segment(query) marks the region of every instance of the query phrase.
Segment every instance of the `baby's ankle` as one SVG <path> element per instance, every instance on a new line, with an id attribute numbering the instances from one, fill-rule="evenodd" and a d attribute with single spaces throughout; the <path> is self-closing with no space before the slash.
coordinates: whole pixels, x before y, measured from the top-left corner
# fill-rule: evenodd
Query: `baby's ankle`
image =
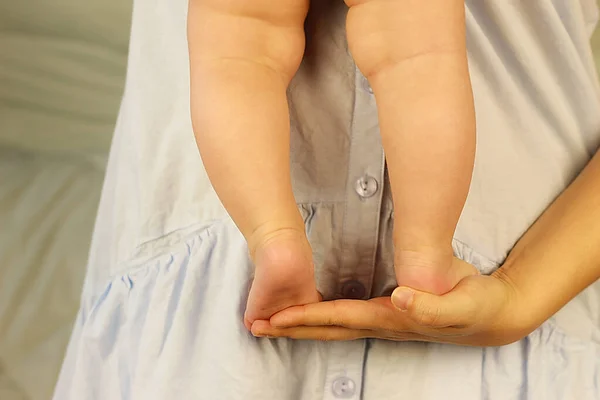
<path id="1" fill-rule="evenodd" d="M 399 286 L 406 286 L 418 290 L 440 295 L 450 291 L 456 284 L 452 270 L 453 260 L 452 248 L 448 249 L 419 248 L 410 250 L 396 249 L 394 258 L 397 281 Z"/>
<path id="2" fill-rule="evenodd" d="M 303 227 L 295 227 L 284 226 L 271 229 L 257 230 L 252 236 L 248 238 L 248 247 L 250 256 L 255 264 L 262 264 L 262 261 L 268 260 L 268 264 L 277 261 L 273 259 L 282 259 L 278 261 L 282 263 L 284 258 L 292 258 L 298 255 L 306 253 L 310 254 L 310 247 Z"/>
<path id="3" fill-rule="evenodd" d="M 437 269 L 451 266 L 453 257 L 453 251 L 451 246 L 441 246 L 437 247 L 427 246 L 415 246 L 408 248 L 396 247 L 394 257 L 395 264 L 400 265 L 409 265 L 427 267 L 433 267 Z"/>

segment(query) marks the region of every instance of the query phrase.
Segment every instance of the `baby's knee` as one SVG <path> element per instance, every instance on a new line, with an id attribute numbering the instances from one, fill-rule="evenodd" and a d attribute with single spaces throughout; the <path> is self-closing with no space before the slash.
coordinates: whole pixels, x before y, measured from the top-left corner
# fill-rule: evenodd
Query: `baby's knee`
<path id="1" fill-rule="evenodd" d="M 400 16 L 403 12 L 402 5 L 406 5 L 406 0 L 345 0 L 349 8 L 347 27 L 348 43 L 353 56 L 358 66 L 365 75 L 369 76 L 375 73 L 394 58 L 397 53 L 399 40 L 403 39 L 398 37 L 398 25 Z"/>
<path id="2" fill-rule="evenodd" d="M 251 0 L 191 0 L 188 21 L 188 33 L 190 46 L 200 43 L 204 55 L 213 58 L 244 59 L 265 64 L 269 67 L 291 77 L 296 72 L 304 52 L 304 21 L 308 12 L 309 0 Z"/>
<path id="3" fill-rule="evenodd" d="M 420 55 L 439 52 L 462 51 L 465 45 L 464 3 L 459 0 L 345 0 L 350 9 L 348 15 L 347 30 L 349 46 L 357 64 L 363 73 L 368 76 L 376 75 L 379 71 Z"/>

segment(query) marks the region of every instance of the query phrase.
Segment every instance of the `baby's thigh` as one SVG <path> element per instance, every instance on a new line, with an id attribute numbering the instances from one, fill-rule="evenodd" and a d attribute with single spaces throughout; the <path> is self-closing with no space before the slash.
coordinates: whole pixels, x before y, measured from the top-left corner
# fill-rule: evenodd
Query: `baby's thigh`
<path id="1" fill-rule="evenodd" d="M 249 19 L 272 24 L 276 26 L 297 26 L 298 23 L 302 23 L 308 11 L 309 4 L 309 0 L 208 0 L 190 0 L 190 3 L 194 3 L 208 12 L 213 12 L 222 16 L 229 17 Z"/>

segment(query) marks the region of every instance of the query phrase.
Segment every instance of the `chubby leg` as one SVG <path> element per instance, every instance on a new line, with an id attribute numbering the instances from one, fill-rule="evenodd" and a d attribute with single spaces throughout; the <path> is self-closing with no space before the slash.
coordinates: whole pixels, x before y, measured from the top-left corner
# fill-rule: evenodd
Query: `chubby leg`
<path id="1" fill-rule="evenodd" d="M 245 318 L 247 328 L 255 319 L 267 319 L 276 312 L 291 306 L 317 301 L 311 250 L 305 235 L 304 226 L 293 196 L 289 168 L 289 113 L 287 105 L 286 90 L 302 59 L 304 50 L 304 20 L 308 11 L 308 0 L 190 0 L 188 22 L 188 36 L 191 70 L 191 100 L 194 131 L 204 165 L 218 196 L 248 242 L 250 255 L 257 267 Z"/>
<path id="2" fill-rule="evenodd" d="M 453 263 L 451 241 L 469 189 L 475 155 L 475 114 L 467 61 L 464 7 L 464 0 L 346 0 L 350 8 L 347 24 L 349 46 L 358 66 L 371 83 L 378 104 L 380 126 L 390 177 L 395 210 L 395 254 L 396 272 L 399 285 L 439 294 L 449 291 L 466 275 L 472 274 L 475 270 L 459 267 L 464 263 Z"/>

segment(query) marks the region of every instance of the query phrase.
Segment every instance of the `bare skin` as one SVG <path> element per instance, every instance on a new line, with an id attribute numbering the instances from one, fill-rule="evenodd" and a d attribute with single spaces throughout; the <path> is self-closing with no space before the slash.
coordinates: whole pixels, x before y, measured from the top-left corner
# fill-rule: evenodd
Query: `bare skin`
<path id="1" fill-rule="evenodd" d="M 305 42 L 303 23 L 308 11 L 308 0 L 283 0 L 276 2 L 268 0 L 191 0 L 188 23 L 191 67 L 191 99 L 194 130 L 206 170 L 216 191 L 228 212 L 248 242 L 250 255 L 256 267 L 244 321 L 248 329 L 256 319 L 267 319 L 276 312 L 294 305 L 316 302 L 320 299 L 315 283 L 311 249 L 306 238 L 304 224 L 293 197 L 289 166 L 289 113 L 287 105 L 286 90 L 302 59 Z"/>
<path id="2" fill-rule="evenodd" d="M 380 127 L 390 179 L 395 213 L 395 226 L 394 237 L 397 284 L 436 294 L 448 293 L 463 277 L 476 273 L 474 269 L 453 262 L 452 238 L 468 192 L 473 168 L 475 149 L 475 114 L 467 60 L 464 6 L 463 0 L 346 0 L 350 8 L 347 25 L 348 43 L 357 65 L 368 79 L 374 91 L 378 107 Z"/>
<path id="3" fill-rule="evenodd" d="M 191 68 L 191 100 L 194 131 L 205 167 L 218 196 L 247 241 L 251 258 L 256 268 L 244 321 L 248 329 L 255 320 L 266 320 L 279 311 L 292 306 L 318 302 L 320 298 L 315 285 L 312 253 L 293 194 L 289 169 L 289 114 L 285 90 L 298 69 L 304 53 L 304 23 L 309 5 L 309 0 L 254 0 L 190 0 L 188 31 Z M 347 29 L 350 48 L 358 66 L 371 83 L 378 105 L 381 131 L 389 169 L 396 216 L 395 255 L 398 284 L 437 294 L 448 292 L 464 277 L 475 273 L 473 269 L 457 269 L 452 261 L 451 240 L 469 188 L 474 156 L 474 113 L 466 58 L 463 2 L 458 0 L 348 0 L 349 12 Z"/>

